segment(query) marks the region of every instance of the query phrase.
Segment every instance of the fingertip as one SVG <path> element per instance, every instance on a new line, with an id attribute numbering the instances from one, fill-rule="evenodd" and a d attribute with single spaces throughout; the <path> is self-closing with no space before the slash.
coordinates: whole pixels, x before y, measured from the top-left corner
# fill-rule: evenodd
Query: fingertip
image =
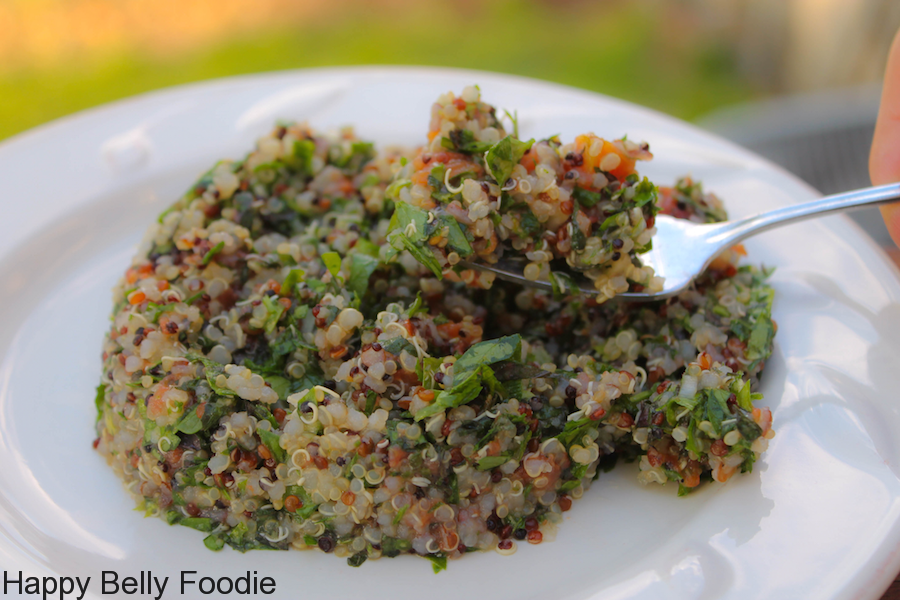
<path id="1" fill-rule="evenodd" d="M 883 185 L 900 181 L 900 121 L 893 123 L 883 123 L 878 129 L 874 137 L 869 159 L 869 172 L 872 185 Z"/>
<path id="2" fill-rule="evenodd" d="M 900 203 L 895 203 L 882 206 L 880 208 L 885 224 L 895 245 L 900 246 Z"/>
<path id="3" fill-rule="evenodd" d="M 881 185 L 900 180 L 900 30 L 895 37 L 888 57 L 880 106 L 869 158 L 870 177 L 874 185 Z"/>

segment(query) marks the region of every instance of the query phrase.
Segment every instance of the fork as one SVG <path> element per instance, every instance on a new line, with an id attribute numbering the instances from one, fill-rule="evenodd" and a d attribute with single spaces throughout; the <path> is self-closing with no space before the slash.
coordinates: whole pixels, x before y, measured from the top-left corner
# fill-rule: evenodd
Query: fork
<path id="1" fill-rule="evenodd" d="M 784 207 L 732 221 L 706 224 L 699 224 L 665 215 L 656 216 L 652 250 L 639 256 L 643 265 L 652 267 L 657 276 L 664 278 L 663 290 L 655 293 L 629 292 L 618 294 L 616 298 L 636 302 L 661 300 L 678 294 L 686 289 L 720 253 L 748 237 L 773 228 L 814 217 L 900 200 L 900 182 L 827 196 L 816 200 Z M 493 273 L 499 278 L 526 286 L 552 290 L 552 284 L 548 279 L 529 280 L 524 277 L 522 265 L 513 260 L 503 259 L 492 265 L 462 261 L 459 265 Z M 581 293 L 591 295 L 598 293 L 591 281 L 584 277 L 575 277 L 575 284 Z"/>

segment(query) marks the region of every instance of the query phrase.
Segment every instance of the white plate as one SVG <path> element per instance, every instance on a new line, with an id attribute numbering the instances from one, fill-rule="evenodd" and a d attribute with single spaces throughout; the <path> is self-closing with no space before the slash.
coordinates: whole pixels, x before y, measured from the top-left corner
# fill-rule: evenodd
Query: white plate
<path id="1" fill-rule="evenodd" d="M 482 554 L 451 563 L 448 571 L 434 576 L 428 562 L 412 557 L 367 562 L 358 570 L 319 552 L 207 552 L 198 532 L 141 517 L 104 461 L 91 448 L 100 347 L 111 305 L 110 288 L 122 273 L 145 226 L 217 158 L 242 156 L 276 119 L 307 119 L 318 129 L 354 123 L 361 135 L 381 143 L 419 143 L 427 128 L 430 104 L 440 93 L 478 82 L 487 101 L 518 111 L 523 136 L 573 135 L 585 131 L 648 141 L 657 158 L 642 171 L 661 184 L 689 171 L 724 198 L 732 215 L 738 216 L 814 197 L 814 191 L 761 159 L 678 121 L 619 101 L 546 83 L 484 73 L 430 69 L 377 68 L 306 71 L 237 78 L 159 92 L 86 112 L 25 134 L 0 146 L 3 216 L 0 225 L 0 567 L 11 575 L 90 577 L 89 594 L 100 597 L 102 570 L 135 577 L 142 571 L 169 578 L 165 598 L 177 597 L 181 570 L 217 577 L 253 571 L 275 579 L 278 598 L 528 598 L 877 598 L 900 568 L 900 449 L 900 411 L 896 402 L 900 385 L 900 289 L 896 272 L 846 217 L 831 217 L 764 234 L 746 243 L 751 261 L 777 266 L 775 316 L 780 326 L 774 353 L 763 376 L 764 404 L 773 408 L 778 435 L 752 474 L 677 499 L 674 488 L 641 487 L 630 464 L 604 476 L 568 513 L 556 541 L 537 546 L 521 545 L 517 555 Z"/>

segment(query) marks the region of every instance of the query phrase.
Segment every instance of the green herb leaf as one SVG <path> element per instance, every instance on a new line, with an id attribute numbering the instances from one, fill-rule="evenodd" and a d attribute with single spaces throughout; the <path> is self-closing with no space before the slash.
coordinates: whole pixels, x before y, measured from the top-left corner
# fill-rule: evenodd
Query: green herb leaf
<path id="1" fill-rule="evenodd" d="M 633 200 L 637 207 L 641 207 L 648 203 L 655 204 L 658 192 L 657 187 L 645 176 L 642 181 L 635 187 L 635 193 Z"/>
<path id="2" fill-rule="evenodd" d="M 509 461 L 509 457 L 505 455 L 500 455 L 498 456 L 488 456 L 479 460 L 477 464 L 477 469 L 480 471 L 490 470 L 498 467 Z"/>
<path id="3" fill-rule="evenodd" d="M 268 312 L 264 325 L 264 330 L 268 333 L 272 333 L 277 326 L 278 322 L 281 318 L 286 310 L 285 307 L 272 296 L 263 296 L 262 301 Z"/>
<path id="4" fill-rule="evenodd" d="M 313 175 L 312 159 L 315 152 L 315 143 L 311 140 L 295 140 L 293 147 L 293 153 L 291 164 L 294 168 L 302 174 L 309 176 Z"/>
<path id="5" fill-rule="evenodd" d="M 257 432 L 262 442 L 269 450 L 278 463 L 284 463 L 286 459 L 286 454 L 284 449 L 280 445 L 280 437 L 277 433 L 257 428 Z"/>
<path id="6" fill-rule="evenodd" d="M 497 339 L 480 342 L 469 348 L 454 364 L 454 381 L 452 389 L 440 391 L 433 403 L 419 410 L 414 417 L 417 422 L 447 409 L 465 404 L 478 397 L 485 385 L 493 391 L 502 390 L 502 385 L 497 379 L 491 367 L 494 363 L 521 357 L 521 338 L 518 334 Z"/>
<path id="7" fill-rule="evenodd" d="M 438 163 L 431 170 L 427 179 L 428 184 L 432 190 L 431 197 L 442 203 L 448 203 L 458 194 L 449 191 L 444 184 L 444 179 L 446 172 L 446 166 L 442 164 Z"/>
<path id="8" fill-rule="evenodd" d="M 521 141 L 512 136 L 507 136 L 492 146 L 485 156 L 485 165 L 489 173 L 499 185 L 503 186 L 511 175 L 515 167 L 535 141 L 532 139 L 526 142 Z"/>
<path id="9" fill-rule="evenodd" d="M 356 293 L 361 299 L 368 289 L 369 283 L 371 276 L 379 266 L 380 262 L 377 258 L 365 254 L 355 253 L 351 255 L 350 275 L 347 281 L 347 287 L 350 291 Z"/>
<path id="10" fill-rule="evenodd" d="M 713 307 L 712 312 L 717 315 L 721 317 L 726 317 L 724 318 L 730 317 L 730 311 L 725 307 L 721 305 L 717 305 Z"/>
<path id="11" fill-rule="evenodd" d="M 201 355 L 189 353 L 184 357 L 191 362 L 199 362 L 203 364 L 205 369 L 205 375 L 208 383 L 213 391 L 220 396 L 236 396 L 235 392 L 228 388 L 221 388 L 215 382 L 218 375 L 224 373 L 224 365 L 211 360 Z"/>
<path id="12" fill-rule="evenodd" d="M 444 359 L 437 357 L 423 357 L 417 364 L 416 371 L 417 377 L 424 387 L 431 389 L 440 389 L 434 379 L 434 374 L 439 372 Z"/>
<path id="13" fill-rule="evenodd" d="M 304 282 L 308 288 L 317 294 L 324 294 L 328 288 L 328 284 L 318 279 L 309 279 Z"/>
<path id="14" fill-rule="evenodd" d="M 203 297 L 206 293 L 205 291 L 200 291 L 184 300 L 184 301 L 187 305 L 191 305 L 197 300 Z"/>
<path id="15" fill-rule="evenodd" d="M 481 365 L 476 370 L 467 372 L 462 375 L 454 375 L 454 383 L 452 389 L 440 391 L 433 403 L 419 410 L 415 416 L 415 421 L 420 421 L 444 410 L 465 404 L 474 400 L 480 395 L 485 383 L 494 388 L 500 388 L 501 384 L 497 382 L 492 370 L 486 365 Z"/>
<path id="16" fill-rule="evenodd" d="M 521 360 L 521 336 L 516 334 L 496 339 L 479 342 L 470 347 L 454 364 L 454 377 L 458 377 L 464 373 L 474 370 L 482 365 L 492 365 L 498 362 L 512 359 Z"/>
<path id="17" fill-rule="evenodd" d="M 163 313 L 170 312 L 175 309 L 177 305 L 175 303 L 167 304 L 158 304 L 151 301 L 148 302 L 149 318 L 151 322 L 156 323 L 158 322 L 159 318 Z"/>
<path id="18" fill-rule="evenodd" d="M 570 480 L 561 484 L 558 489 L 559 493 L 565 493 L 570 491 L 576 487 L 580 484 L 580 480 Z"/>
<path id="19" fill-rule="evenodd" d="M 448 478 L 448 485 L 450 492 L 447 498 L 447 502 L 451 504 L 457 504 L 460 500 L 458 477 L 454 471 L 450 471 Z"/>
<path id="20" fill-rule="evenodd" d="M 596 426 L 599 422 L 593 421 L 588 417 L 583 418 L 566 422 L 562 432 L 555 437 L 567 448 L 576 443 L 580 443 L 589 430 Z"/>
<path id="21" fill-rule="evenodd" d="M 206 266 L 213 258 L 217 254 L 221 252 L 224 249 L 225 243 L 224 241 L 218 243 L 207 252 L 202 259 L 201 265 Z"/>
<path id="22" fill-rule="evenodd" d="M 526 395 L 525 389 L 520 379 L 515 379 L 502 382 L 503 387 L 506 398 L 524 399 Z M 530 397 L 531 393 L 527 396 Z"/>
<path id="23" fill-rule="evenodd" d="M 385 197 L 398 202 L 400 198 L 400 192 L 403 188 L 411 186 L 412 184 L 411 180 L 400 178 L 392 181 L 385 190 Z"/>
<path id="24" fill-rule="evenodd" d="M 575 464 L 570 469 L 569 480 L 562 484 L 559 489 L 560 492 L 567 492 L 577 487 L 585 476 L 587 471 L 588 465 L 584 464 Z"/>
<path id="25" fill-rule="evenodd" d="M 441 146 L 449 150 L 469 154 L 480 154 L 485 152 L 491 148 L 492 144 L 488 142 L 484 142 L 475 140 L 474 134 L 471 130 L 465 129 L 456 129 L 449 132 L 448 136 L 441 139 Z"/>
<path id="26" fill-rule="evenodd" d="M 743 409 L 747 411 L 752 411 L 753 408 L 752 403 L 750 389 L 750 382 L 746 381 L 736 395 L 738 405 Z"/>
<path id="27" fill-rule="evenodd" d="M 447 246 L 461 256 L 466 257 L 470 256 L 474 251 L 469 240 L 459 222 L 448 214 L 443 214 L 438 217 L 428 226 L 427 237 L 430 238 L 434 233 L 440 229 L 446 228 L 447 240 Z"/>
<path id="28" fill-rule="evenodd" d="M 95 405 L 97 412 L 96 422 L 99 423 L 103 416 L 105 401 L 105 392 L 107 385 L 105 384 L 101 384 L 96 387 L 95 401 Z"/>
<path id="29" fill-rule="evenodd" d="M 175 430 L 187 434 L 194 434 L 200 431 L 202 427 L 202 423 L 201 419 L 197 414 L 197 409 L 194 408 L 187 410 L 181 419 L 176 425 Z"/>
<path id="30" fill-rule="evenodd" d="M 192 408 L 185 412 L 181 419 L 175 426 L 176 431 L 187 434 L 195 434 L 201 431 L 205 431 L 219 424 L 220 419 L 233 409 L 233 400 L 229 397 L 225 397 L 219 400 Z M 198 416 L 199 406 L 203 406 L 202 413 L 202 417 Z"/>
<path id="31" fill-rule="evenodd" d="M 305 275 L 305 270 L 297 268 L 299 269 L 292 269 L 285 278 L 281 285 L 281 294 L 285 296 L 293 294 L 295 286 L 302 280 Z"/>
<path id="32" fill-rule="evenodd" d="M 335 162 L 336 165 L 353 173 L 359 172 L 363 166 L 371 160 L 375 156 L 375 152 L 373 144 L 369 142 L 357 141 L 351 144 L 349 152 L 344 156 Z"/>
<path id="33" fill-rule="evenodd" d="M 409 507 L 408 503 L 402 507 L 396 514 L 392 522 L 395 525 L 399 524 L 406 513 Z"/>
<path id="34" fill-rule="evenodd" d="M 509 360 L 511 361 L 503 361 L 492 366 L 496 379 L 501 382 L 503 382 L 549 376 L 550 373 L 538 367 L 528 364 L 524 364 Z"/>
<path id="35" fill-rule="evenodd" d="M 522 232 L 525 236 L 537 236 L 541 230 L 541 225 L 537 218 L 529 208 L 520 218 L 519 225 Z"/>
<path id="36" fill-rule="evenodd" d="M 581 206 L 592 207 L 602 200 L 602 193 L 587 190 L 577 185 L 572 191 L 572 196 Z"/>
<path id="37" fill-rule="evenodd" d="M 211 519 L 203 517 L 189 517 L 180 520 L 179 524 L 204 532 L 211 532 L 214 527 Z"/>
<path id="38" fill-rule="evenodd" d="M 405 338 L 401 336 L 398 336 L 381 344 L 383 350 L 394 355 L 399 356 L 404 349 L 410 354 L 417 357 L 417 353 L 414 346 Z"/>
<path id="39" fill-rule="evenodd" d="M 416 260 L 426 267 L 439 279 L 443 279 L 442 270 L 440 264 L 432 252 L 427 244 L 416 243 L 409 238 L 404 234 L 397 233 L 391 242 L 398 241 L 402 244 L 403 249 L 406 249 Z"/>
<path id="40" fill-rule="evenodd" d="M 427 555 L 424 557 L 432 562 L 432 567 L 435 574 L 447 569 L 447 557 L 442 555 Z"/>
<path id="41" fill-rule="evenodd" d="M 720 435 L 722 434 L 722 422 L 731 415 L 727 405 L 727 399 L 730 394 L 728 391 L 719 389 L 709 389 L 705 391 L 707 396 L 705 410 L 707 420 L 709 420 L 713 427 L 715 432 Z"/>
<path id="42" fill-rule="evenodd" d="M 278 428 L 278 423 L 268 406 L 260 403 L 253 403 L 251 413 L 260 421 L 268 421 L 273 428 Z"/>
<path id="43" fill-rule="evenodd" d="M 216 535 L 210 535 L 203 539 L 204 545 L 209 549 L 213 551 L 219 551 L 223 549 L 225 544 L 224 540 L 220 537 Z"/>
<path id="44" fill-rule="evenodd" d="M 336 252 L 327 252 L 320 255 L 327 269 L 334 277 L 338 277 L 341 267 L 341 256 Z"/>
<path id="45" fill-rule="evenodd" d="M 382 555 L 386 557 L 395 557 L 410 550 L 412 546 L 408 540 L 390 537 L 382 537 Z"/>
<path id="46" fill-rule="evenodd" d="M 613 227 L 617 225 L 617 218 L 620 213 L 613 213 L 605 219 L 602 223 L 599 228 L 600 231 L 604 231 Z"/>
<path id="47" fill-rule="evenodd" d="M 578 227 L 574 218 L 570 224 L 571 233 L 570 237 L 571 249 L 578 251 L 584 250 L 587 241 L 586 236 L 579 226 Z"/>
<path id="48" fill-rule="evenodd" d="M 769 346 L 774 336 L 774 329 L 770 320 L 766 318 L 763 318 L 758 320 L 751 330 L 750 337 L 748 343 L 748 356 L 750 353 L 754 357 L 761 355 L 767 352 Z"/>
<path id="49" fill-rule="evenodd" d="M 359 237 L 353 248 L 354 254 L 361 254 L 375 258 L 379 258 L 380 247 L 364 237 Z"/>
<path id="50" fill-rule="evenodd" d="M 176 205 L 174 205 L 169 207 L 159 214 L 157 221 L 161 225 L 164 221 L 166 216 L 176 210 Z"/>
<path id="51" fill-rule="evenodd" d="M 760 426 L 755 423 L 752 419 L 742 414 L 738 419 L 737 428 L 745 441 L 752 442 L 762 435 L 762 430 Z"/>
<path id="52" fill-rule="evenodd" d="M 317 510 L 318 504 L 314 503 L 309 495 L 303 487 L 299 486 L 287 486 L 285 493 L 284 498 L 288 496 L 293 495 L 299 498 L 302 504 L 301 508 L 297 510 L 292 514 L 295 521 L 300 522 L 310 517 Z M 315 538 L 314 537 L 311 545 L 316 546 Z"/>
<path id="53" fill-rule="evenodd" d="M 427 313 L 428 309 L 423 299 L 421 292 L 417 292 L 416 298 L 412 305 L 408 311 L 408 317 L 411 319 L 416 315 L 420 313 Z"/>
<path id="54" fill-rule="evenodd" d="M 291 392 L 291 381 L 284 377 L 279 375 L 269 375 L 264 378 L 270 386 L 277 394 L 280 399 L 286 399 Z"/>
<path id="55" fill-rule="evenodd" d="M 426 229 L 428 216 L 426 211 L 417 208 L 403 202 L 398 202 L 388 228 L 388 240 L 391 249 L 386 258 L 391 258 L 398 252 L 404 249 L 408 251 L 421 263 L 429 268 L 438 278 L 442 278 L 440 265 L 428 247 Z"/>
<path id="56" fill-rule="evenodd" d="M 366 391 L 366 399 L 365 414 L 368 416 L 374 412 L 377 398 L 377 394 L 371 390 Z"/>
<path id="57" fill-rule="evenodd" d="M 689 423 L 688 428 L 687 437 L 685 443 L 685 448 L 699 456 L 703 454 L 703 444 L 697 437 L 697 420 L 692 418 Z"/>
<path id="58" fill-rule="evenodd" d="M 362 551 L 355 554 L 347 559 L 347 564 L 352 567 L 358 567 L 364 563 L 367 560 L 368 556 L 366 551 Z"/>
<path id="59" fill-rule="evenodd" d="M 573 290 L 577 289 L 574 279 L 568 273 L 550 271 L 549 278 L 551 283 L 553 294 L 555 299 L 560 300 L 571 294 Z"/>
<path id="60" fill-rule="evenodd" d="M 243 552 L 253 549 L 262 549 L 271 550 L 275 548 L 260 541 L 250 534 L 245 522 L 241 522 L 225 534 L 225 542 L 237 550 Z"/>
<path id="61" fill-rule="evenodd" d="M 341 271 L 341 255 L 336 252 L 325 252 L 322 256 L 322 260 L 325 264 L 325 268 L 336 278 Z"/>

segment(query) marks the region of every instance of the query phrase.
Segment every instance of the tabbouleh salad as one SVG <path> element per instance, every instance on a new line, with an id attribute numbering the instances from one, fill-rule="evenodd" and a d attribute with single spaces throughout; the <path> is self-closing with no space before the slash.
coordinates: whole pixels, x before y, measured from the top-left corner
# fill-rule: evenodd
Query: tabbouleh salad
<path id="1" fill-rule="evenodd" d="M 650 246 L 657 212 L 703 222 L 726 219 L 722 202 L 688 177 L 661 189 L 636 172 L 637 161 L 651 159 L 648 144 L 580 135 L 573 140 L 520 140 L 514 118 L 508 133 L 497 113 L 472 86 L 458 96 L 447 92 L 433 105 L 427 143 L 417 151 L 380 150 L 346 129 L 326 135 L 294 122 L 276 126 L 243 161 L 220 161 L 150 227 L 131 265 L 114 290 L 112 325 L 104 343 L 95 445 L 145 513 L 204 532 L 208 549 L 318 549 L 359 565 L 368 559 L 411 553 L 431 559 L 435 570 L 475 549 L 514 553 L 518 544 L 553 540 L 564 513 L 618 457 L 627 460 L 643 483 L 674 483 L 680 496 L 707 481 L 724 482 L 739 472 L 749 472 L 774 434 L 770 410 L 756 406 L 758 378 L 772 347 L 776 327 L 770 316 L 773 294 L 764 271 L 739 263 L 741 246 L 722 254 L 688 291 L 665 301 L 636 305 L 610 299 L 625 290 L 658 289 L 661 281 L 638 258 Z M 491 263 L 505 256 L 525 257 L 528 278 L 552 277 L 551 261 L 563 261 L 596 282 L 596 297 L 570 295 L 562 276 L 552 292 L 509 284 L 458 264 L 460 260 Z"/>

